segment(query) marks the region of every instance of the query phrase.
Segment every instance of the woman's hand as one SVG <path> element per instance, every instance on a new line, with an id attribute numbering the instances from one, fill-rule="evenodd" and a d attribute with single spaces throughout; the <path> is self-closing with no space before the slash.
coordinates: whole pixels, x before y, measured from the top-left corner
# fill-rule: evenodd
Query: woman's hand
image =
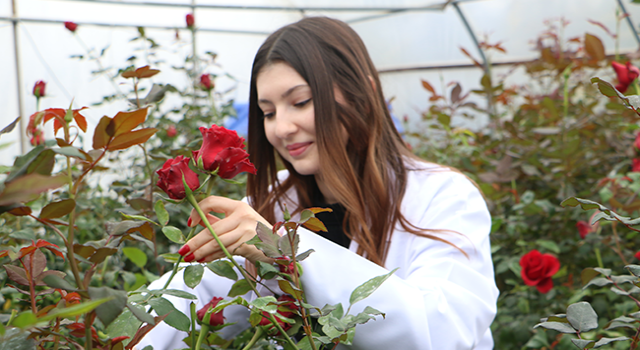
<path id="1" fill-rule="evenodd" d="M 258 220 L 270 228 L 273 227 L 250 206 L 244 202 L 217 196 L 209 196 L 198 204 L 206 216 L 213 229 L 227 249 L 231 254 L 243 256 L 252 262 L 259 260 L 271 263 L 272 259 L 266 256 L 253 245 L 243 244 L 255 236 Z M 223 252 L 211 233 L 205 228 L 185 244 L 178 252 L 185 257 L 184 261 L 189 262 L 193 261 L 208 262 L 225 257 Z M 193 227 L 199 224 L 206 227 L 195 209 L 191 213 L 188 224 Z M 225 218 L 221 219 L 209 214 L 210 212 L 225 213 Z"/>

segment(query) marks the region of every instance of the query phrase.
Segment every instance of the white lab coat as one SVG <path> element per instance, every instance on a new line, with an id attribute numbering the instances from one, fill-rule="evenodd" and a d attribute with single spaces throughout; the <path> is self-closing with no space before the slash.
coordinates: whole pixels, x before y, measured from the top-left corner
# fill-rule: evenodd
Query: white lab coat
<path id="1" fill-rule="evenodd" d="M 352 290 L 369 279 L 399 268 L 383 285 L 368 298 L 355 304 L 350 313 L 357 314 L 368 305 L 386 314 L 385 320 L 380 317 L 365 324 L 357 326 L 352 349 L 371 350 L 406 349 L 457 350 L 468 349 L 485 350 L 494 348 L 489 327 L 495 316 L 498 290 L 495 284 L 489 238 L 491 219 L 483 197 L 475 186 L 463 175 L 434 165 L 419 163 L 422 170 L 411 170 L 408 174 L 408 183 L 401 210 L 408 221 L 421 228 L 449 231 L 435 233 L 465 251 L 468 257 L 450 245 L 409 233 L 398 226 L 393 233 L 384 269 L 354 253 L 358 246 L 353 240 L 348 250 L 304 229 L 300 229 L 300 253 L 312 248 L 316 251 L 301 263 L 304 271 L 302 282 L 309 303 L 321 307 L 327 304 L 342 303 L 346 311 Z M 225 296 L 233 282 L 208 272 L 202 283 L 194 291 L 185 286 L 181 274 L 175 277 L 170 288 L 177 288 L 190 291 L 198 296 L 197 307 L 200 308 L 214 296 Z M 187 335 L 163 324 L 154 329 L 137 348 L 152 344 L 156 350 L 170 350 L 185 347 L 180 340 Z M 233 336 L 247 326 L 248 312 L 240 307 L 225 310 L 226 322 L 240 322 L 225 329 L 225 336 Z M 177 308 L 188 314 L 189 302 L 183 299 L 171 298 Z M 150 289 L 161 289 L 168 275 L 151 284 Z M 294 190 L 289 198 L 296 202 Z M 297 207 L 289 203 L 288 208 Z M 345 345 L 337 349 L 348 349 Z"/>

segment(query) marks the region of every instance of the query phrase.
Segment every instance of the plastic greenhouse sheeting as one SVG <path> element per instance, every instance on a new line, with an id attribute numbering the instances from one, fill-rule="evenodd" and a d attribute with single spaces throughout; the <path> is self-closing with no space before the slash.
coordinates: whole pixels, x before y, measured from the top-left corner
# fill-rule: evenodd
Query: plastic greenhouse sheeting
<path id="1" fill-rule="evenodd" d="M 482 70 L 470 64 L 471 60 L 461 52 L 462 47 L 479 60 L 478 50 L 456 7 L 465 17 L 478 40 L 493 43 L 501 42 L 507 53 L 491 54 L 489 59 L 492 63 L 526 61 L 536 57 L 532 42 L 545 28 L 544 21 L 564 18 L 571 22 L 563 33 L 567 38 L 591 33 L 601 38 L 608 53 L 614 53 L 614 40 L 600 27 L 589 22 L 594 19 L 615 31 L 618 2 L 613 0 L 478 0 L 450 2 L 430 0 L 232 0 L 154 0 L 150 2 L 121 0 L 8 0 L 0 1 L 0 102 L 3 107 L 0 129 L 19 115 L 18 90 L 22 93 L 23 116 L 28 116 L 35 112 L 35 99 L 30 92 L 37 80 L 47 81 L 47 97 L 41 101 L 40 108 L 67 107 L 73 99 L 75 107 L 91 105 L 117 89 L 108 79 L 90 73 L 99 68 L 96 62 L 69 58 L 74 55 L 86 55 L 88 48 L 97 52 L 106 49 L 101 65 L 105 67 L 123 67 L 131 55 L 145 56 L 141 43 L 129 41 L 137 35 L 137 26 L 145 27 L 147 35 L 164 46 L 158 55 L 166 62 L 154 80 L 179 86 L 188 84 L 183 74 L 170 68 L 183 61 L 190 54 L 190 34 L 185 28 L 185 15 L 192 12 L 196 17 L 198 54 L 217 52 L 217 65 L 203 67 L 205 71 L 216 74 L 229 74 L 216 82 L 219 90 L 233 89 L 227 96 L 242 104 L 247 100 L 250 69 L 254 53 L 269 33 L 304 16 L 325 15 L 347 21 L 360 34 L 381 74 L 383 89 L 395 115 L 400 119 L 419 120 L 421 112 L 429 107 L 428 94 L 421 86 L 420 79 L 428 80 L 441 92 L 449 82 L 459 82 L 465 92 L 478 87 Z M 0 150 L 0 164 L 8 166 L 21 151 L 19 133 L 15 131 L 0 138 L 0 144 L 11 143 Z M 102 115 L 112 115 L 129 107 L 124 100 L 86 110 L 90 131 Z M 638 43 L 624 20 L 620 25 L 620 52 L 632 52 L 638 50 Z M 12 17 L 16 20 L 21 79 L 19 88 L 17 81 Z M 640 23 L 640 5 L 623 0 L 632 21 Z M 79 23 L 75 36 L 63 27 L 64 20 Z M 506 82 L 516 82 L 524 76 L 515 71 Z M 507 72 L 507 66 L 499 66 L 492 71 L 498 75 Z M 482 127 L 481 119 L 470 127 Z M 12 3 L 18 8 L 14 17 Z"/>

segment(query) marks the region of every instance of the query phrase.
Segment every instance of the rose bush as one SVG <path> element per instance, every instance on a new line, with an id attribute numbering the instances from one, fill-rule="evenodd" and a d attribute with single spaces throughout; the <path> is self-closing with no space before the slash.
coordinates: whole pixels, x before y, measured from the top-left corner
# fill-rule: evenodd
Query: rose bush
<path id="1" fill-rule="evenodd" d="M 244 149 L 244 138 L 239 136 L 236 131 L 232 131 L 213 124 L 210 128 L 200 127 L 203 138 L 203 142 L 201 148 L 197 151 L 193 151 L 193 158 L 196 164 L 203 169 L 210 172 L 217 171 L 217 175 L 224 179 L 230 179 L 243 172 L 247 172 L 254 175 L 257 171 L 248 159 L 249 156 Z"/>

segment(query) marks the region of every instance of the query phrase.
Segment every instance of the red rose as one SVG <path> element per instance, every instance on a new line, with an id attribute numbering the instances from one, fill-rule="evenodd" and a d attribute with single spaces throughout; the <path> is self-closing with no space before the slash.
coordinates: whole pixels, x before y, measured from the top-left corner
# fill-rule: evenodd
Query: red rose
<path id="1" fill-rule="evenodd" d="M 31 131 L 32 136 L 30 139 L 30 144 L 34 147 L 44 143 L 45 141 L 44 135 L 42 131 L 38 129 L 34 129 L 32 130 Z"/>
<path id="2" fill-rule="evenodd" d="M 280 272 L 285 273 L 292 274 L 294 271 L 294 264 L 289 257 L 283 256 L 275 259 L 278 264 L 278 265 Z"/>
<path id="3" fill-rule="evenodd" d="M 636 158 L 632 159 L 632 168 L 631 172 L 640 172 L 640 158 Z"/>
<path id="4" fill-rule="evenodd" d="M 204 127 L 199 128 L 203 136 L 203 143 L 199 151 L 193 151 L 193 157 L 197 165 L 200 163 L 200 157 L 202 157 L 203 170 L 214 171 L 218 169 L 217 175 L 224 179 L 230 179 L 242 172 L 256 173 L 255 167 L 248 159 L 248 155 L 244 149 L 244 138 L 238 136 L 236 131 L 232 131 L 216 125 L 212 125 L 212 127 L 208 129 Z"/>
<path id="5" fill-rule="evenodd" d="M 542 254 L 537 250 L 534 249 L 520 258 L 521 275 L 526 285 L 535 286 L 542 293 L 547 293 L 552 289 L 553 283 L 551 277 L 560 269 L 560 264 L 557 258 L 550 254 Z"/>
<path id="6" fill-rule="evenodd" d="M 200 83 L 204 89 L 208 91 L 213 89 L 215 86 L 215 84 L 211 81 L 210 76 L 209 74 L 202 74 L 200 78 Z"/>
<path id="7" fill-rule="evenodd" d="M 188 28 L 193 28 L 195 24 L 194 14 L 187 14 L 186 17 L 186 24 Z"/>
<path id="8" fill-rule="evenodd" d="M 634 143 L 634 145 L 639 151 L 640 149 L 640 131 L 636 136 Z"/>
<path id="9" fill-rule="evenodd" d="M 172 125 L 168 127 L 167 132 L 167 136 L 172 138 L 176 136 L 177 134 L 177 130 L 175 126 L 173 125 Z"/>
<path id="10" fill-rule="evenodd" d="M 635 258 L 640 260 L 640 251 L 636 252 L 634 256 Z"/>
<path id="11" fill-rule="evenodd" d="M 619 83 L 614 87 L 620 92 L 624 93 L 633 82 L 640 74 L 640 69 L 632 65 L 630 61 L 629 61 L 624 65 L 614 61 L 611 64 L 616 73 Z"/>
<path id="12" fill-rule="evenodd" d="M 588 234 L 592 232 L 596 232 L 596 231 L 598 227 L 598 223 L 593 224 L 595 225 L 591 225 L 587 222 L 581 220 L 576 223 L 576 226 L 578 229 L 579 234 L 582 239 L 586 239 L 585 238 Z"/>
<path id="13" fill-rule="evenodd" d="M 40 80 L 35 83 L 33 90 L 33 95 L 37 97 L 37 98 L 44 97 L 45 95 L 45 90 L 46 84 L 44 81 Z"/>
<path id="14" fill-rule="evenodd" d="M 170 159 L 165 162 L 162 168 L 157 171 L 159 178 L 157 184 L 170 198 L 178 200 L 183 199 L 186 195 L 186 194 L 182 180 L 183 174 L 187 184 L 191 190 L 197 189 L 200 185 L 198 175 L 188 167 L 190 159 L 180 155 L 174 159 Z"/>
<path id="15" fill-rule="evenodd" d="M 72 32 L 75 32 L 77 28 L 78 25 L 76 23 L 69 21 L 65 21 L 64 24 L 65 28 Z"/>
<path id="16" fill-rule="evenodd" d="M 215 307 L 224 298 L 218 297 L 213 297 L 209 303 L 208 303 L 196 313 L 198 318 L 201 322 L 206 323 L 212 326 L 219 326 L 224 324 L 223 310 L 216 313 L 211 313 L 209 321 L 203 320 L 208 310 Z"/>
<path id="17" fill-rule="evenodd" d="M 296 301 L 292 296 L 288 295 L 282 295 L 276 300 L 280 302 L 285 302 L 278 307 L 277 315 L 274 315 L 275 319 L 285 332 L 289 330 L 292 326 L 292 324 L 284 322 L 278 315 L 280 315 L 287 318 L 291 318 L 294 314 L 293 310 L 299 310 L 298 306 L 294 302 Z M 262 311 L 263 317 L 259 323 L 259 325 L 266 326 L 271 324 L 268 313 Z"/>

